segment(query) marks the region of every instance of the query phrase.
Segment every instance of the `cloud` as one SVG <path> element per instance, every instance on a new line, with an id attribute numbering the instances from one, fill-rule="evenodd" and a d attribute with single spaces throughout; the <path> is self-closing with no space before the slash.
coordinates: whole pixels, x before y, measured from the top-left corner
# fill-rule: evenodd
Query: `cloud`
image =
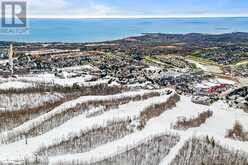
<path id="1" fill-rule="evenodd" d="M 126 1 L 120 0 L 26 0 L 28 5 L 28 17 L 51 18 L 105 18 L 146 17 L 201 17 L 224 16 L 247 16 L 248 14 L 246 10 L 248 6 L 247 0 L 207 0 L 203 1 L 195 0 L 141 0 L 124 0 Z"/>
<path id="2" fill-rule="evenodd" d="M 107 15 L 112 12 L 112 8 L 106 5 L 99 3 L 94 2 L 96 1 L 90 0 L 84 0 L 76 2 L 72 0 L 27 0 L 29 17 L 42 17 L 59 18 L 57 17 L 65 18 L 78 17 L 82 18 L 83 17 L 99 17 Z"/>

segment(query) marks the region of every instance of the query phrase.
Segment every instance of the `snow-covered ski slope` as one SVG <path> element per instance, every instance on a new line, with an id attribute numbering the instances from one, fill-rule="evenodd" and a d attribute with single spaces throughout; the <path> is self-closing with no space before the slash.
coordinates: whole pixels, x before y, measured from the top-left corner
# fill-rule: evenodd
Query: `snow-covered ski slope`
<path id="1" fill-rule="evenodd" d="M 47 112 L 30 119 L 11 129 L 0 133 L 0 164 L 55 164 L 116 164 L 157 164 L 164 165 L 171 164 L 185 144 L 192 138 L 203 138 L 208 137 L 214 139 L 216 143 L 226 148 L 231 152 L 238 151 L 248 155 L 248 142 L 235 140 L 226 138 L 226 134 L 227 130 L 232 128 L 237 120 L 248 132 L 248 114 L 241 110 L 228 107 L 224 102 L 220 101 L 208 106 L 191 103 L 191 97 L 181 96 L 179 100 L 175 91 L 171 89 L 161 89 L 159 90 L 147 90 L 129 91 L 117 94 L 100 96 L 81 96 L 75 99 L 66 101 Z M 204 122 L 197 126 L 186 129 L 176 129 L 173 127 L 179 119 L 183 118 L 187 120 L 198 117 L 199 114 L 212 110 L 213 115 Z M 151 95 L 155 92 L 160 95 Z M 142 127 L 140 123 L 144 124 Z"/>

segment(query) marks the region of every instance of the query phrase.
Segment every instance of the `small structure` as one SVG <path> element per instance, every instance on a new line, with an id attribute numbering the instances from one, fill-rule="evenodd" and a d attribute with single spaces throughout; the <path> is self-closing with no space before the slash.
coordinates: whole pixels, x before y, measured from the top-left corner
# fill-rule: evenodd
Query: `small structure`
<path id="1" fill-rule="evenodd" d="M 11 76 L 13 76 L 14 69 L 13 68 L 13 54 L 14 56 L 13 46 L 14 45 L 10 44 L 9 52 L 8 56 L 9 54 L 9 58 L 10 72 Z"/>

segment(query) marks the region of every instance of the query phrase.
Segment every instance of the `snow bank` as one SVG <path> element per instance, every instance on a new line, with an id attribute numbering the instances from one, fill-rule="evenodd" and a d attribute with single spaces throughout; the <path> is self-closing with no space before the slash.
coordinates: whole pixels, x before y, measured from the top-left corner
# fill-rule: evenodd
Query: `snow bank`
<path id="1" fill-rule="evenodd" d="M 220 78 L 217 78 L 217 81 L 220 83 L 225 84 L 234 85 L 237 83 L 234 81 Z"/>
<path id="2" fill-rule="evenodd" d="M 91 76 L 92 75 L 88 75 L 71 78 L 61 78 L 57 77 L 53 74 L 47 73 L 42 73 L 44 74 L 32 75 L 28 76 L 18 77 L 18 80 L 21 80 L 36 83 L 41 83 L 52 84 L 64 86 L 71 86 L 76 83 L 79 84 L 86 86 L 93 86 L 95 85 L 107 83 L 110 80 L 103 80 L 105 79 L 89 82 L 87 82 Z"/>
<path id="3" fill-rule="evenodd" d="M 17 81 L 7 81 L 9 82 L 4 82 L 0 84 L 0 90 L 15 89 L 21 89 L 26 88 L 33 87 L 33 85 L 34 84 L 25 82 Z"/>

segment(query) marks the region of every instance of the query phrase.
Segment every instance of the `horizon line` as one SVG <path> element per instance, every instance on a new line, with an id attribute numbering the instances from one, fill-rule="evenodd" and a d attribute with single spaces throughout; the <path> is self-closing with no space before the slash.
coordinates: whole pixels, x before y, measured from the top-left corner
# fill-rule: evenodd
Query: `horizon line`
<path id="1" fill-rule="evenodd" d="M 90 17 L 76 16 L 69 17 L 65 16 L 54 17 L 52 16 L 29 16 L 26 18 L 31 19 L 65 19 L 172 19 L 189 18 L 247 18 L 248 16 L 248 15 L 242 15 L 238 16 L 232 15 L 217 15 L 213 16 L 210 15 L 206 16 L 127 16 L 113 16 L 109 17 L 105 16 L 94 16 Z"/>

